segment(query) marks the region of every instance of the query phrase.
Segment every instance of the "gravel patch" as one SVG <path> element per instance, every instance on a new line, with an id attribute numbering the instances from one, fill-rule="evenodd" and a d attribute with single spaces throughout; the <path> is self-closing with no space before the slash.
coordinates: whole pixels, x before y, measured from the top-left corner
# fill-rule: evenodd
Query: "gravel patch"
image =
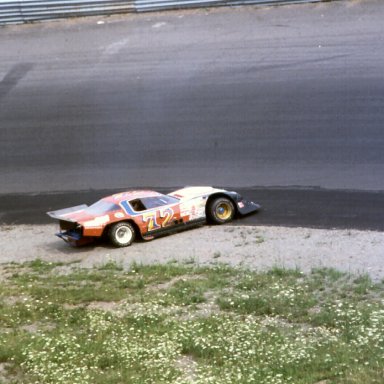
<path id="1" fill-rule="evenodd" d="M 16 226 L 0 226 L 0 263 L 23 262 L 39 258 L 51 262 L 78 262 L 78 266 L 89 268 L 113 261 L 128 269 L 132 262 L 145 263 L 163 263 L 173 261 L 184 263 L 208 264 L 224 263 L 234 266 L 241 265 L 253 269 L 264 270 L 275 266 L 289 268 L 298 268 L 306 273 L 315 267 L 330 267 L 353 273 L 367 273 L 376 281 L 384 278 L 384 233 L 380 232 L 351 230 L 329 230 L 304 228 L 229 226 L 206 226 L 146 242 L 140 242 L 126 248 L 114 248 L 105 243 L 74 249 L 53 235 L 57 230 L 57 225 L 18 225 Z"/>

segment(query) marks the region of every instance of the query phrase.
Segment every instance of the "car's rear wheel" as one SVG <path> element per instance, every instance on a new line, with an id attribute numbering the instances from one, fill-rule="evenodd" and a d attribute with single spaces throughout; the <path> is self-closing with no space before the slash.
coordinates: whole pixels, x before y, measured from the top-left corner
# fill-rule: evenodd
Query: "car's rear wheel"
<path id="1" fill-rule="evenodd" d="M 119 222 L 114 224 L 109 228 L 108 232 L 108 236 L 112 244 L 118 247 L 125 247 L 131 245 L 135 238 L 135 230 L 132 224 L 128 222 Z"/>
<path id="2" fill-rule="evenodd" d="M 207 212 L 207 216 L 210 221 L 217 224 L 223 224 L 229 222 L 234 218 L 235 214 L 235 208 L 233 202 L 229 199 L 224 197 L 220 197 L 210 201 Z"/>

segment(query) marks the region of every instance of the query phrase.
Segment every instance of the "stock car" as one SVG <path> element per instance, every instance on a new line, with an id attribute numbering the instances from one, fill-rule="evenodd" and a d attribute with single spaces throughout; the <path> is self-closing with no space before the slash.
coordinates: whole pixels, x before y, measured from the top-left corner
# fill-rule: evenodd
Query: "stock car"
<path id="1" fill-rule="evenodd" d="M 77 246 L 89 243 L 100 237 L 106 236 L 115 247 L 125 247 L 131 245 L 135 238 L 140 237 L 145 240 L 150 240 L 157 236 L 184 228 L 206 223 L 221 224 L 229 222 L 237 215 L 246 215 L 259 210 L 261 205 L 244 199 L 239 193 L 211 187 L 186 187 L 167 194 L 157 192 L 149 190 L 133 190 L 114 194 L 106 197 L 89 206 L 83 205 L 47 212 L 50 217 L 59 220 L 60 230 L 56 235 L 73 246 Z"/>

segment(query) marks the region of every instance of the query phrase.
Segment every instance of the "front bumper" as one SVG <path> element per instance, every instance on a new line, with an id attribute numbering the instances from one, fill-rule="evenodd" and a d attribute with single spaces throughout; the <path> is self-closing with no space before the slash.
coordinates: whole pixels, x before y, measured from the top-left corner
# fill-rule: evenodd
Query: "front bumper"
<path id="1" fill-rule="evenodd" d="M 245 200 L 240 200 L 242 201 L 238 201 L 237 204 L 238 212 L 242 215 L 246 215 L 255 212 L 259 211 L 261 209 L 261 205 L 257 204 L 257 203 Z"/>
<path id="2" fill-rule="evenodd" d="M 226 195 L 231 198 L 234 203 L 235 203 L 237 208 L 237 212 L 241 215 L 245 215 L 259 211 L 261 209 L 261 205 L 257 203 L 250 201 L 246 200 L 238 193 L 234 191 L 230 191 L 232 192 L 227 192 Z"/>

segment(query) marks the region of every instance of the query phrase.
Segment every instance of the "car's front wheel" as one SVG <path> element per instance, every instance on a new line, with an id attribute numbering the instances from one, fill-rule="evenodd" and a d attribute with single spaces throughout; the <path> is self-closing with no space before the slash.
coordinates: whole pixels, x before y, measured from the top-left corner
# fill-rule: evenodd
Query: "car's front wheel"
<path id="1" fill-rule="evenodd" d="M 114 224 L 109 228 L 108 232 L 108 236 L 112 244 L 118 247 L 125 247 L 131 245 L 135 238 L 135 230 L 132 224 L 128 222 L 119 222 Z"/>
<path id="2" fill-rule="evenodd" d="M 208 220 L 214 223 L 219 224 L 223 224 L 229 222 L 234 218 L 235 214 L 235 208 L 233 202 L 229 199 L 224 197 L 220 197 L 215 199 L 210 202 L 207 211 L 207 216 Z"/>

